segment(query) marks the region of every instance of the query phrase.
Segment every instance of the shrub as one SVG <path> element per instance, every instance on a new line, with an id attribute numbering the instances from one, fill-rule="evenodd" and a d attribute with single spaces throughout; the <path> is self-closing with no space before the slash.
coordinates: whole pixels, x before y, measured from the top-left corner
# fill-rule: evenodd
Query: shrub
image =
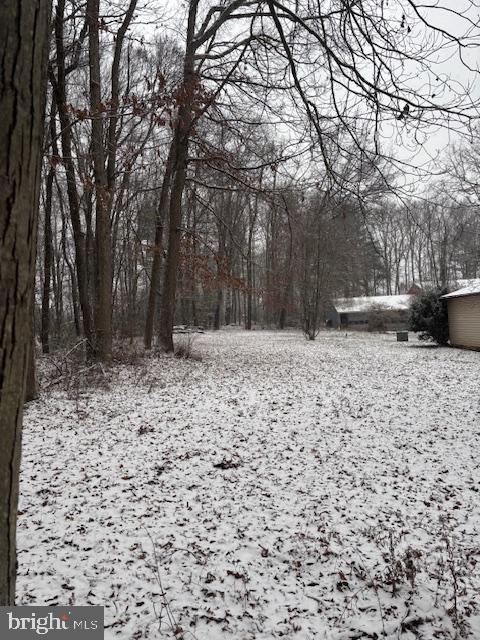
<path id="1" fill-rule="evenodd" d="M 382 332 L 386 331 L 386 324 L 384 316 L 381 311 L 375 310 L 369 314 L 368 321 L 368 328 L 367 326 L 369 332 Z"/>
<path id="2" fill-rule="evenodd" d="M 185 359 L 190 359 L 196 361 L 202 361 L 202 356 L 194 348 L 195 335 L 189 333 L 184 336 L 179 341 L 175 343 L 174 353 L 175 357 Z"/>
<path id="3" fill-rule="evenodd" d="M 433 290 L 416 297 L 411 304 L 409 318 L 409 330 L 419 332 L 419 338 L 422 340 L 430 340 L 442 345 L 448 344 L 449 336 L 447 302 L 440 297 L 448 291 L 444 289 L 442 290 Z"/>

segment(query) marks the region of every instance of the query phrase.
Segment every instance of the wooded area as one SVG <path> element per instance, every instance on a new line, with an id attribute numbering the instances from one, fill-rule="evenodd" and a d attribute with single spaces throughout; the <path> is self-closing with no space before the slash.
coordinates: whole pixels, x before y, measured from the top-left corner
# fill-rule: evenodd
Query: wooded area
<path id="1" fill-rule="evenodd" d="M 470 47 L 475 37 L 467 31 L 470 16 L 464 15 L 465 40 L 428 26 L 412 2 L 390 7 L 374 2 L 318 12 L 309 3 L 233 2 L 208 8 L 190 1 L 184 23 L 186 44 L 161 29 L 141 31 L 160 9 L 133 0 L 120 8 L 109 3 L 62 1 L 56 3 L 49 67 L 49 93 L 42 186 L 36 298 L 36 328 L 44 353 L 85 337 L 89 355 L 109 362 L 113 337 L 144 340 L 145 347 L 173 350 L 172 327 L 177 324 L 219 328 L 224 325 L 305 326 L 324 322 L 324 310 L 333 296 L 400 293 L 415 283 L 441 285 L 458 278 L 476 277 L 480 267 L 477 171 L 480 150 L 474 138 L 445 151 L 441 159 L 445 174 L 418 194 L 405 186 L 414 166 L 393 154 L 392 145 L 379 135 L 389 127 L 394 138 L 426 137 L 430 124 L 469 125 L 473 111 L 466 106 L 473 96 L 435 69 L 439 51 Z M 415 86 L 411 74 L 397 71 L 407 57 L 429 87 Z M 368 77 L 375 70 L 375 84 Z"/>

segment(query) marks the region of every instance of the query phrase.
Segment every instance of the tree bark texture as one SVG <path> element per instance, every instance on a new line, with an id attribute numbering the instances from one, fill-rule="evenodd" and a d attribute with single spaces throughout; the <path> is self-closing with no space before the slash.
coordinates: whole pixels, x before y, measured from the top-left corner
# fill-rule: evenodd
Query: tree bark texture
<path id="1" fill-rule="evenodd" d="M 44 278 L 42 296 L 41 325 L 41 340 L 43 353 L 48 354 L 50 350 L 50 307 L 51 281 L 53 262 L 52 211 L 53 189 L 55 173 L 54 163 L 51 162 L 46 180 L 45 192 L 46 190 L 44 218 Z M 50 139 L 52 147 L 52 155 L 54 155 L 53 151 L 54 141 L 56 137 L 55 116 L 56 118 L 56 104 L 53 100 L 50 115 Z"/>
<path id="2" fill-rule="evenodd" d="M 153 332 L 158 292 L 160 285 L 160 281 L 162 257 L 162 249 L 163 233 L 170 189 L 171 178 L 173 162 L 173 145 L 172 143 L 168 156 L 159 201 L 157 207 L 155 222 L 155 235 L 151 273 L 149 288 L 149 294 L 145 327 L 144 344 L 146 350 L 150 350 L 152 345 Z"/>
<path id="3" fill-rule="evenodd" d="M 50 0 L 29 0 L 23 3 L 16 0 L 3 0 L 0 4 L 0 223 L 1 250 L 0 255 L 0 552 L 0 606 L 11 606 L 15 599 L 16 565 L 16 532 L 21 442 L 22 410 L 25 392 L 25 381 L 29 357 L 32 323 L 32 298 L 42 141 L 46 86 L 46 61 L 50 7 Z"/>
<path id="4" fill-rule="evenodd" d="M 159 348 L 167 353 L 173 351 L 173 329 L 175 313 L 177 274 L 180 252 L 182 213 L 182 198 L 185 185 L 188 160 L 188 149 L 192 123 L 192 104 L 194 96 L 195 79 L 194 68 L 194 48 L 193 44 L 198 0 L 190 0 L 187 33 L 187 38 L 182 87 L 183 100 L 179 107 L 173 144 L 174 150 L 173 182 L 170 195 L 168 248 L 162 294 L 159 336 Z"/>
<path id="5" fill-rule="evenodd" d="M 72 133 L 71 120 L 67 103 L 66 72 L 66 62 L 64 42 L 64 26 L 65 0 L 58 0 L 55 10 L 55 17 L 54 26 L 56 51 L 57 79 L 50 73 L 54 96 L 56 100 L 59 115 L 61 130 L 62 162 L 65 168 L 68 200 L 73 232 L 75 248 L 75 258 L 80 306 L 82 310 L 83 327 L 90 349 L 93 345 L 93 336 L 91 304 L 88 290 L 87 271 L 87 260 L 85 236 L 82 229 L 79 198 L 77 189 L 75 169 L 72 152 Z"/>
<path id="6" fill-rule="evenodd" d="M 94 352 L 97 359 L 108 363 L 111 359 L 112 341 L 112 258 L 110 212 L 110 205 L 111 193 L 108 187 L 107 174 L 105 164 L 105 152 L 103 134 L 103 114 L 101 90 L 99 29 L 100 18 L 99 13 L 99 0 L 87 0 L 87 17 L 89 29 L 90 102 L 92 121 L 92 135 L 91 144 L 93 159 L 96 202 L 96 231 L 95 235 L 96 249 L 95 306 L 95 329 Z"/>

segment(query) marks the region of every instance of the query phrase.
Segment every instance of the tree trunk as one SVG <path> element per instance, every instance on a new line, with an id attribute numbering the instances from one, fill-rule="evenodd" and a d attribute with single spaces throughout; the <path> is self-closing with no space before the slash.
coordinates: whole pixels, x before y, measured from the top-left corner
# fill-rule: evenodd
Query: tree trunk
<path id="1" fill-rule="evenodd" d="M 160 282 L 160 277 L 162 257 L 162 248 L 163 232 L 169 195 L 173 163 L 173 145 L 172 143 L 168 156 L 157 209 L 155 221 L 155 236 L 148 302 L 144 338 L 144 345 L 146 350 L 151 349 L 156 308 L 156 304 Z"/>
<path id="2" fill-rule="evenodd" d="M 50 5 L 48 0 L 32 0 L 20 3 L 16 0 L 3 0 L 0 4 L 0 59 L 3 63 L 0 78 L 0 110 L 2 121 L 0 132 L 0 237 L 2 241 L 0 256 L 1 289 L 0 304 L 0 462 L 0 606 L 13 606 L 15 598 L 16 566 L 16 529 L 21 441 L 22 410 L 31 335 L 31 310 L 36 242 L 36 220 L 38 204 L 45 93 L 45 77 Z"/>
<path id="3" fill-rule="evenodd" d="M 253 304 L 253 291 L 254 287 L 253 276 L 253 238 L 255 226 L 258 214 L 258 195 L 256 193 L 253 215 L 251 209 L 251 205 L 249 205 L 249 223 L 247 249 L 247 263 L 246 268 L 247 276 L 246 311 L 245 330 L 251 330 L 252 326 Z M 260 179 L 260 186 L 261 184 L 261 177 Z"/>
<path id="4" fill-rule="evenodd" d="M 52 240 L 52 227 L 51 223 L 54 168 L 50 166 L 46 182 L 46 196 L 44 222 L 44 278 L 42 296 L 41 325 L 41 340 L 43 353 L 48 354 L 50 351 L 49 339 L 50 331 L 50 303 L 51 281 L 53 251 Z"/>
<path id="5" fill-rule="evenodd" d="M 75 328 L 75 334 L 77 339 L 81 339 L 81 332 L 80 315 L 78 305 L 78 295 L 77 282 L 74 268 L 68 260 L 67 265 L 70 275 L 70 288 L 71 292 L 72 306 Z"/>
<path id="6" fill-rule="evenodd" d="M 125 17 L 115 37 L 115 43 L 114 56 L 112 64 L 111 79 L 111 87 L 110 114 L 107 135 L 107 170 L 106 168 L 108 186 L 111 194 L 113 194 L 115 183 L 116 160 L 118 143 L 117 136 L 118 111 L 120 91 L 120 66 L 124 41 L 128 29 L 133 18 L 137 3 L 137 0 L 130 0 L 129 6 L 126 12 Z"/>
<path id="7" fill-rule="evenodd" d="M 171 194 L 169 218 L 169 234 L 168 249 L 161 303 L 159 347 L 166 352 L 173 351 L 173 331 L 176 296 L 177 272 L 180 249 L 182 210 L 182 199 L 185 182 L 188 147 L 188 136 L 180 130 L 176 134 L 176 157 L 175 178 Z"/>
<path id="8" fill-rule="evenodd" d="M 251 238 L 249 238 L 248 248 L 247 267 L 247 286 L 246 311 L 245 330 L 252 330 L 252 317 L 253 295 L 252 267 L 252 247 Z"/>
<path id="9" fill-rule="evenodd" d="M 103 135 L 103 125 L 100 66 L 99 33 L 99 0 L 87 0 L 87 19 L 89 28 L 90 103 L 92 119 L 92 148 L 96 202 L 96 232 L 95 236 L 96 248 L 95 311 L 95 332 L 94 351 L 95 357 L 107 363 L 111 360 L 112 340 L 112 258 L 110 212 L 110 202 L 111 194 L 108 188 Z"/>
<path id="10" fill-rule="evenodd" d="M 222 325 L 221 319 L 222 321 L 223 297 L 223 290 L 220 283 L 218 284 L 214 317 L 214 321 L 213 328 L 219 331 Z"/>
<path id="11" fill-rule="evenodd" d="M 48 354 L 50 350 L 49 340 L 50 334 L 50 305 L 51 281 L 53 258 L 52 225 L 51 217 L 52 213 L 52 207 L 53 187 L 55 171 L 54 165 L 52 161 L 49 169 L 46 181 L 46 191 L 44 221 L 44 278 L 42 296 L 41 327 L 41 340 L 43 353 Z M 55 102 L 52 101 L 50 116 L 50 136 L 52 148 L 52 155 L 54 154 L 53 149 L 56 145 L 54 141 L 56 134 L 55 119 L 56 115 Z"/>
<path id="12" fill-rule="evenodd" d="M 39 395 L 39 391 L 37 378 L 36 367 L 35 340 L 35 330 L 33 308 L 34 294 L 32 286 L 32 310 L 31 317 L 32 329 L 31 333 L 27 368 L 26 379 L 25 398 L 25 402 L 29 402 L 38 399 Z"/>
<path id="13" fill-rule="evenodd" d="M 282 304 L 279 316 L 279 323 L 278 325 L 281 330 L 285 329 L 287 316 L 287 306 L 291 293 L 293 273 L 293 231 L 290 213 L 285 197 L 284 200 L 285 211 L 287 218 L 289 233 L 289 246 L 287 259 L 286 278 L 286 282 L 282 298 Z"/>
<path id="14" fill-rule="evenodd" d="M 217 222 L 218 246 L 217 256 L 216 258 L 217 280 L 216 284 L 217 290 L 214 318 L 214 329 L 219 331 L 225 319 L 224 304 L 224 285 L 226 253 L 226 228 L 223 220 L 219 219 Z M 221 207 L 222 214 L 223 216 L 226 208 L 225 206 L 224 194 L 222 194 Z M 231 209 L 231 195 L 228 202 L 228 209 Z"/>
<path id="15" fill-rule="evenodd" d="M 61 128 L 62 162 L 65 168 L 68 200 L 73 232 L 75 249 L 75 257 L 80 304 L 82 311 L 84 333 L 91 347 L 93 342 L 92 319 L 91 307 L 87 281 L 87 266 L 84 235 L 82 231 L 79 200 L 76 183 L 76 179 L 72 151 L 72 130 L 67 100 L 66 89 L 65 53 L 64 44 L 64 24 L 65 0 L 58 0 L 55 11 L 55 38 L 56 48 L 57 78 L 50 72 L 50 77 L 58 110 Z"/>
<path id="16" fill-rule="evenodd" d="M 194 52 L 193 43 L 198 0 L 190 0 L 187 33 L 187 39 L 182 87 L 183 101 L 179 108 L 174 140 L 174 179 L 170 198 L 168 247 L 162 296 L 159 335 L 159 348 L 167 352 L 173 351 L 173 329 L 175 310 L 177 273 L 180 251 L 182 212 L 182 198 L 185 184 L 188 156 L 189 137 L 192 120 L 191 103 L 193 99 L 196 80 L 194 73 Z"/>

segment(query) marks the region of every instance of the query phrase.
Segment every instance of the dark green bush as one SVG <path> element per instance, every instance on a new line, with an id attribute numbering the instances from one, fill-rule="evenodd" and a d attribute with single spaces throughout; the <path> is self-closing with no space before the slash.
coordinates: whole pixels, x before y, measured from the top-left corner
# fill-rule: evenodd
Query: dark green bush
<path id="1" fill-rule="evenodd" d="M 419 338 L 422 340 L 430 340 L 442 345 L 447 344 L 449 339 L 448 315 L 447 308 L 447 301 L 440 298 L 448 291 L 446 289 L 429 291 L 421 295 L 415 297 L 410 307 L 409 320 L 409 330 L 420 333 Z"/>

